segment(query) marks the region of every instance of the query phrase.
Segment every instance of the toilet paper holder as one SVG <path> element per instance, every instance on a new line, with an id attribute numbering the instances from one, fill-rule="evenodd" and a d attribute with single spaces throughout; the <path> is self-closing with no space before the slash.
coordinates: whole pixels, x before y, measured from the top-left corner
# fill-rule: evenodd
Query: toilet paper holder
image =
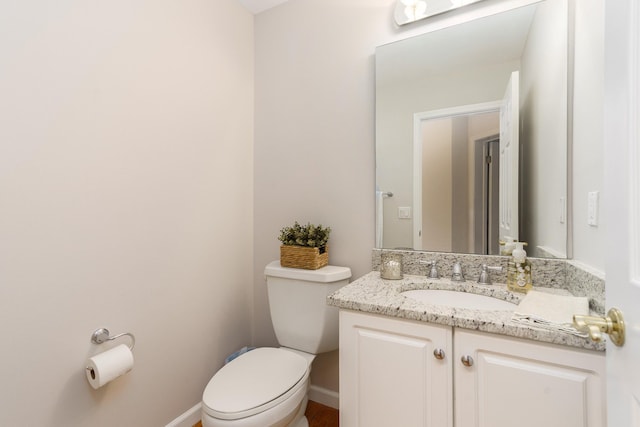
<path id="1" fill-rule="evenodd" d="M 123 336 L 128 336 L 131 340 L 131 344 L 128 346 L 130 350 L 133 350 L 135 345 L 135 336 L 132 334 L 127 332 L 112 336 L 110 336 L 109 330 L 105 328 L 99 328 L 92 333 L 91 338 L 91 342 L 95 344 L 101 344 L 107 341 L 114 340 Z"/>

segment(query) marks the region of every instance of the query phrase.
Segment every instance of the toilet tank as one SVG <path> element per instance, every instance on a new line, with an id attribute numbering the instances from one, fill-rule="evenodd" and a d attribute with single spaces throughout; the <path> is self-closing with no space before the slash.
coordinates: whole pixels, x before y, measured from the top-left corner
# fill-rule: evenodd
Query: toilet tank
<path id="1" fill-rule="evenodd" d="M 350 267 L 326 266 L 316 270 L 311 270 L 282 267 L 279 261 L 274 261 L 265 266 L 270 311 L 273 325 L 279 345 L 313 354 L 324 353 L 338 348 L 338 308 L 326 305 L 326 297 L 330 294 L 348 283 L 351 273 Z"/>

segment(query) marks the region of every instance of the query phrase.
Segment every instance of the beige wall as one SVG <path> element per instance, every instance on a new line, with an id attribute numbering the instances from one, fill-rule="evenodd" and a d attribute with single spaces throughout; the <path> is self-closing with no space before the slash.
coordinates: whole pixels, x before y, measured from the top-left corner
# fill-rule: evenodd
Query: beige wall
<path id="1" fill-rule="evenodd" d="M 253 205 L 253 17 L 234 0 L 92 2 L 34 0 L 0 3 L 0 284 L 0 336 L 3 342 L 0 369 L 0 426 L 72 427 L 163 426 L 199 401 L 207 382 L 226 355 L 251 341 Z M 93 329 L 106 326 L 113 333 L 129 331 L 136 335 L 135 366 L 132 372 L 96 392 L 84 378 L 84 359 L 109 346 L 94 346 L 88 341 Z"/>

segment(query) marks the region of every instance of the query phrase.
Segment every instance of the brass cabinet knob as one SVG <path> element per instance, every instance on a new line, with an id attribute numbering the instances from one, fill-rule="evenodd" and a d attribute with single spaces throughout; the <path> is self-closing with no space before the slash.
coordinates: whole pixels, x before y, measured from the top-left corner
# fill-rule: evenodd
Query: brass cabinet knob
<path id="1" fill-rule="evenodd" d="M 574 315 L 573 320 L 574 326 L 577 330 L 588 333 L 590 337 L 594 342 L 598 342 L 602 341 L 602 333 L 607 333 L 614 344 L 621 347 L 625 341 L 625 325 L 622 313 L 618 308 L 611 308 L 608 312 L 606 317 L 600 317 L 580 315 Z"/>

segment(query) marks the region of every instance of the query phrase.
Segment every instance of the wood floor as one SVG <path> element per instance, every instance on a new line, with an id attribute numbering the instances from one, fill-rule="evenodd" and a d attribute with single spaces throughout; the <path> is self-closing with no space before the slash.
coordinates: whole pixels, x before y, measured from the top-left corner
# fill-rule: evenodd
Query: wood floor
<path id="1" fill-rule="evenodd" d="M 309 422 L 309 427 L 339 427 L 339 414 L 338 410 L 313 401 L 309 401 L 306 410 L 305 414 Z M 202 427 L 201 421 L 199 422 L 192 427 Z"/>
<path id="2" fill-rule="evenodd" d="M 309 401 L 306 410 L 305 414 L 309 422 L 309 427 L 339 427 L 339 412 L 338 410 L 313 401 Z"/>

